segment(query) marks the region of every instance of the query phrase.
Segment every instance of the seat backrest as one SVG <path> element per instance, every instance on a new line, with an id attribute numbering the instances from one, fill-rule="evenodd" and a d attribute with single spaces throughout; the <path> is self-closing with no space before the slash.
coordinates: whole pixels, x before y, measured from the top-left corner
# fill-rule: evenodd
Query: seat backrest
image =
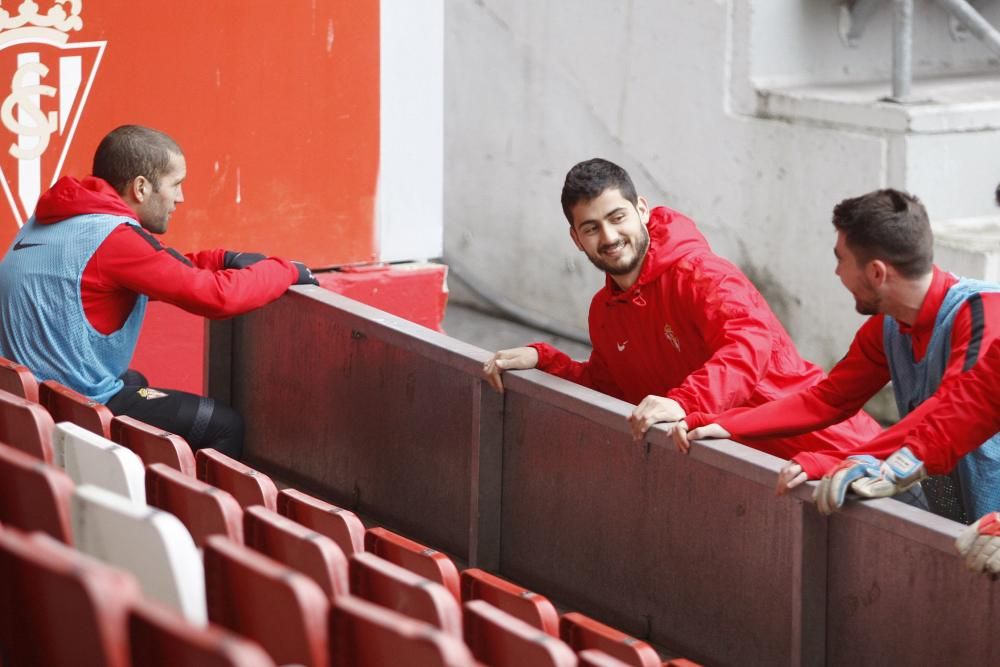
<path id="1" fill-rule="evenodd" d="M 182 522 L 199 548 L 203 548 L 208 536 L 216 534 L 224 535 L 238 542 L 243 542 L 243 510 L 231 495 L 162 463 L 156 463 L 147 467 L 145 473 L 146 495 L 148 504 L 174 515 Z"/>
<path id="2" fill-rule="evenodd" d="M 472 600 L 481 599 L 509 614 L 555 637 L 559 636 L 559 619 L 558 614 L 551 602 L 546 598 L 477 568 L 463 570 L 460 577 L 462 601 L 467 602 Z"/>
<path id="3" fill-rule="evenodd" d="M 244 509 L 253 505 L 262 505 L 271 510 L 276 510 L 277 489 L 272 480 L 266 475 L 214 449 L 202 449 L 197 451 L 195 456 L 198 479 L 231 493 Z"/>
<path id="4" fill-rule="evenodd" d="M 118 495 L 94 486 L 77 486 L 72 499 L 73 536 L 78 549 L 103 561 L 132 573 L 139 582 L 146 597 L 159 601 L 177 610 L 191 623 L 204 626 L 206 619 L 204 573 L 199 552 L 186 528 L 175 516 L 154 508 L 137 505 Z"/>
<path id="5" fill-rule="evenodd" d="M 466 602 L 463 608 L 464 634 L 466 643 L 476 659 L 494 667 L 516 667 L 522 665 L 534 665 L 540 667 L 576 667 L 577 658 L 571 649 L 561 641 L 481 600 Z"/>
<path id="6" fill-rule="evenodd" d="M 259 642 L 275 662 L 281 664 L 300 664 L 312 667 L 326 667 L 329 657 L 327 617 L 329 610 L 329 600 L 317 584 L 307 577 L 251 549 L 220 536 L 208 537 L 204 552 L 209 616 L 212 622 Z"/>
<path id="7" fill-rule="evenodd" d="M 589 649 L 597 649 L 634 667 L 661 667 L 661 662 L 657 653 L 649 644 L 576 612 L 563 614 L 560 621 L 560 637 L 577 652 Z"/>
<path id="8" fill-rule="evenodd" d="M 442 585 L 453 595 L 456 601 L 461 601 L 458 570 L 449 557 L 442 553 L 383 528 L 371 528 L 365 532 L 365 550 L 373 553 L 389 561 L 414 572 L 425 578 Z"/>
<path id="9" fill-rule="evenodd" d="M 76 485 L 90 484 L 121 495 L 140 505 L 145 505 L 145 489 L 144 468 L 140 459 L 131 451 L 74 423 L 58 422 L 53 433 L 54 464 L 64 469 Z"/>
<path id="10" fill-rule="evenodd" d="M 275 663 L 258 644 L 213 625 L 201 628 L 192 625 L 171 609 L 148 601 L 142 601 L 132 608 L 128 621 L 130 653 L 134 667 L 174 667 L 182 665 L 186 667 L 275 667 Z"/>
<path id="11" fill-rule="evenodd" d="M 38 385 L 37 380 L 28 368 L 0 356 L 0 390 L 6 391 L 33 402 L 38 402 Z"/>
<path id="12" fill-rule="evenodd" d="M 140 598 L 139 586 L 132 576 L 90 559 L 46 535 L 36 534 L 28 536 L 10 528 L 0 529 L 0 572 L 4 573 L 0 595 L 0 638 L 6 665 L 44 665 L 54 667 L 89 665 L 108 667 L 128 667 L 127 615 L 129 607 Z"/>
<path id="13" fill-rule="evenodd" d="M 435 629 L 424 623 L 353 596 L 341 596 L 335 600 L 330 616 L 331 667 L 379 667 L 397 664 L 409 667 L 471 667 L 475 664 L 467 647 L 457 638 Z"/>
<path id="14" fill-rule="evenodd" d="M 596 649 L 588 649 L 578 653 L 579 667 L 630 667 L 629 664 L 622 661 Z"/>
<path id="15" fill-rule="evenodd" d="M 45 380 L 39 387 L 39 401 L 49 412 L 55 422 L 68 421 L 76 424 L 96 434 L 106 438 L 110 438 L 110 426 L 113 416 L 110 410 L 105 406 L 53 380 Z"/>
<path id="16" fill-rule="evenodd" d="M 247 509 L 244 515 L 244 533 L 246 545 L 285 565 L 312 578 L 331 599 L 348 593 L 348 565 L 347 558 L 342 551 L 331 539 L 262 506 L 254 506 Z"/>
<path id="17" fill-rule="evenodd" d="M 136 453 L 145 465 L 163 463 L 193 477 L 196 473 L 194 454 L 184 438 L 155 427 L 128 416 L 121 415 L 113 417 L 110 428 L 112 440 Z"/>
<path id="18" fill-rule="evenodd" d="M 283 515 L 335 541 L 347 557 L 364 550 L 364 527 L 362 522 L 353 512 L 341 508 L 299 491 L 285 488 L 278 493 L 278 512 Z"/>
<path id="19" fill-rule="evenodd" d="M 368 552 L 362 552 L 351 557 L 349 565 L 350 587 L 352 594 L 384 607 L 430 624 L 455 637 L 461 637 L 461 612 L 456 601 L 444 587 L 417 574 Z"/>
<path id="20" fill-rule="evenodd" d="M 0 523 L 11 525 L 26 532 L 41 531 L 67 544 L 72 544 L 70 513 L 70 501 L 74 487 L 72 480 L 61 470 L 11 447 L 0 444 Z"/>
<path id="21" fill-rule="evenodd" d="M 12 446 L 48 463 L 53 463 L 53 456 L 51 440 L 54 427 L 54 422 L 47 410 L 39 404 L 0 389 L 0 441 Z"/>

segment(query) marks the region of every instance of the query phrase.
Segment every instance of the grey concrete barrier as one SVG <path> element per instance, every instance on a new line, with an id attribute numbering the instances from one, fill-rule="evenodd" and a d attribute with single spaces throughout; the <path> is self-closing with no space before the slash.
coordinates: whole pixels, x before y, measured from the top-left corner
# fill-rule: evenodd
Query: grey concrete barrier
<path id="1" fill-rule="evenodd" d="M 952 544 L 962 526 L 889 500 L 852 504 L 831 519 L 816 512 L 809 484 L 780 499 L 772 491 L 781 460 L 730 441 L 697 442 L 688 456 L 675 451 L 666 427 L 655 426 L 643 443 L 633 443 L 626 420 L 631 405 L 537 371 L 508 373 L 502 398 L 481 381 L 481 366 L 490 353 L 318 288 L 304 287 L 255 313 L 212 328 L 211 392 L 229 399 L 247 417 L 249 462 L 463 560 L 497 572 L 560 603 L 709 665 L 1000 664 L 990 631 L 999 622 L 996 582 L 965 572 Z"/>

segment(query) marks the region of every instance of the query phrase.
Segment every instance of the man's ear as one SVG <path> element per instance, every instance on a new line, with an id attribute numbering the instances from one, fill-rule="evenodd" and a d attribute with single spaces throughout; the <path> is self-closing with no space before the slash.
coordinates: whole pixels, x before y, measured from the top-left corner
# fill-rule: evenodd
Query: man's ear
<path id="1" fill-rule="evenodd" d="M 131 182 L 128 187 L 128 192 L 133 200 L 141 204 L 147 196 L 152 192 L 152 184 L 145 177 L 140 175 Z"/>
<path id="2" fill-rule="evenodd" d="M 875 259 L 870 261 L 865 268 L 865 273 L 869 280 L 874 286 L 878 287 L 882 286 L 888 277 L 889 269 L 888 265 L 882 260 Z"/>
<path id="3" fill-rule="evenodd" d="M 584 251 L 583 247 L 579 241 L 577 232 L 574 226 L 570 225 L 569 231 L 571 238 L 576 246 L 580 251 Z"/>
<path id="4" fill-rule="evenodd" d="M 647 202 L 645 198 L 640 196 L 638 198 L 636 207 L 640 217 L 641 222 L 644 224 L 648 223 L 650 216 L 650 210 Z"/>

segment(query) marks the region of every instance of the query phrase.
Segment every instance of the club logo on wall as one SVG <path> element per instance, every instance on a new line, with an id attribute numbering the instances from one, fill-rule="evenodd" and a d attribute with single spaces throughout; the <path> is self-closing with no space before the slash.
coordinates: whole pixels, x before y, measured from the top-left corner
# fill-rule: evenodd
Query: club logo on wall
<path id="1" fill-rule="evenodd" d="M 80 16 L 84 0 L 50 0 L 44 12 L 37 1 L 25 0 L 18 3 L 16 14 L 7 9 L 16 3 L 0 0 L 0 147 L 0 183 L 19 227 L 31 216 L 40 193 L 53 184 L 60 173 L 105 49 L 106 42 L 70 42 L 70 33 L 82 29 L 83 22 Z"/>

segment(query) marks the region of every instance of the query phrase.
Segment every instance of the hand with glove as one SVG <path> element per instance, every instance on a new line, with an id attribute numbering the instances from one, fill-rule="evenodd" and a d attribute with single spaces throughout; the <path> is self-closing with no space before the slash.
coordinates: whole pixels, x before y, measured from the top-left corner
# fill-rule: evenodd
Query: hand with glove
<path id="1" fill-rule="evenodd" d="M 257 253 L 229 251 L 225 251 L 224 258 L 224 268 L 229 269 L 244 269 L 268 258 L 265 254 Z M 298 274 L 295 285 L 305 285 L 307 284 L 319 286 L 319 283 L 309 268 L 301 262 L 293 261 L 292 264 L 296 267 Z"/>
<path id="2" fill-rule="evenodd" d="M 1000 512 L 995 511 L 985 515 L 965 529 L 956 540 L 956 546 L 958 550 L 965 558 L 968 569 L 978 572 L 991 572 L 994 576 L 1000 573 Z"/>
<path id="3" fill-rule="evenodd" d="M 923 462 L 916 458 L 908 448 L 902 447 L 883 462 L 871 456 L 850 456 L 823 478 L 814 492 L 814 499 L 820 512 L 828 515 L 842 508 L 848 489 L 864 498 L 890 497 L 906 490 L 926 477 L 926 473 Z"/>
<path id="4" fill-rule="evenodd" d="M 298 276 L 295 285 L 312 285 L 319 286 L 319 283 L 312 272 L 309 267 L 300 262 L 294 261 L 292 263 L 298 270 Z"/>

